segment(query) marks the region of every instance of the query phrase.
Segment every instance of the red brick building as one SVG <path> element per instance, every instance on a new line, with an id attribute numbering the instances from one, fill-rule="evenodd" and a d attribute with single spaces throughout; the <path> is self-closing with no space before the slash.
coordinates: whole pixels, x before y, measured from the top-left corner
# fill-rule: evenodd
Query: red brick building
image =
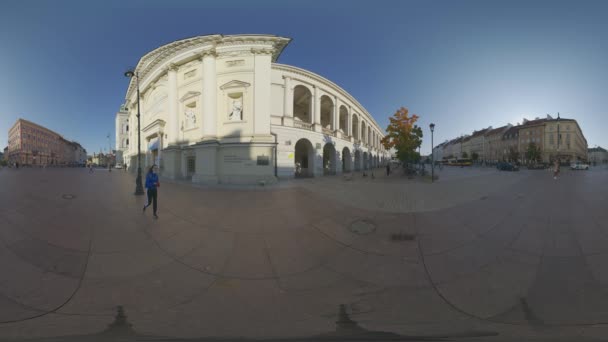
<path id="1" fill-rule="evenodd" d="M 68 165 L 73 164 L 73 153 L 67 153 L 72 145 L 76 145 L 81 146 L 76 143 L 67 141 L 60 135 L 44 127 L 29 121 L 22 119 L 18 119 L 16 123 L 9 129 L 8 154 L 7 160 L 13 165 L 16 161 L 21 165 L 41 166 L 44 165 Z"/>

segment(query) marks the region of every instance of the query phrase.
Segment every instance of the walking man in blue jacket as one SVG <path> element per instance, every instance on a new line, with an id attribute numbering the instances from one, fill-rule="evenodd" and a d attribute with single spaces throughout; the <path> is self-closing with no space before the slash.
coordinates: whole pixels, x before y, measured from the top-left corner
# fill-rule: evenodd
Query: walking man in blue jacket
<path id="1" fill-rule="evenodd" d="M 148 172 L 146 176 L 145 186 L 147 190 L 147 196 L 148 200 L 147 204 L 142 208 L 144 213 L 146 209 L 151 204 L 153 204 L 153 208 L 154 218 L 158 220 L 157 211 L 157 198 L 158 196 L 157 189 L 160 185 L 158 177 L 156 173 L 156 164 L 150 167 Z"/>

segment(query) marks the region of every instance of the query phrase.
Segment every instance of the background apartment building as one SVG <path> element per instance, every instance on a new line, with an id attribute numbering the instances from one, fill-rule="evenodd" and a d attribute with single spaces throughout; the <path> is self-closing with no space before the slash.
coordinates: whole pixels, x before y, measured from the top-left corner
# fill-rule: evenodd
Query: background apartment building
<path id="1" fill-rule="evenodd" d="M 40 166 L 51 165 L 68 165 L 83 164 L 83 154 L 86 161 L 86 150 L 78 143 L 66 140 L 60 135 L 44 127 L 29 121 L 22 119 L 18 119 L 14 125 L 9 129 L 8 140 L 8 161 L 12 164 L 18 163 L 22 165 Z"/>
<path id="2" fill-rule="evenodd" d="M 539 149 L 540 155 L 539 162 L 550 163 L 557 159 L 564 163 L 589 160 L 587 142 L 576 120 L 561 118 L 554 118 L 549 115 L 545 118 L 536 118 L 532 120 L 524 119 L 523 123 L 514 126 L 510 124 L 494 129 L 488 128 L 473 132 L 471 136 L 460 137 L 449 141 L 441 145 L 441 152 L 435 151 L 436 155 L 441 154 L 443 160 L 458 158 L 472 158 L 474 152 L 478 156 L 477 161 L 493 163 L 500 161 L 507 161 L 528 164 L 537 162 L 528 158 L 528 151 L 532 145 Z"/>

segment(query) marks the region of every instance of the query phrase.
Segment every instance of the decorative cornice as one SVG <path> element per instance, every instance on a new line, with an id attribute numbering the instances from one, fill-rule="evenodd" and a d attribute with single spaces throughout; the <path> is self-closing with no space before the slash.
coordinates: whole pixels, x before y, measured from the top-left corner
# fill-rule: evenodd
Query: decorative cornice
<path id="1" fill-rule="evenodd" d="M 185 95 L 181 97 L 179 101 L 182 102 L 183 102 L 189 99 L 200 95 L 201 93 L 202 92 L 188 91 Z"/>
<path id="2" fill-rule="evenodd" d="M 264 55 L 271 55 L 274 53 L 274 49 L 266 48 L 251 48 L 251 53 L 255 55 L 255 54 Z"/>
<path id="3" fill-rule="evenodd" d="M 208 57 L 208 56 L 213 57 L 217 57 L 218 55 L 215 49 L 216 48 L 211 48 L 213 49 L 206 50 L 201 52 L 200 55 L 201 58 Z"/>
<path id="4" fill-rule="evenodd" d="M 241 87 L 246 88 L 250 86 L 250 83 L 245 82 L 236 80 L 231 80 L 233 81 L 230 81 L 221 86 L 220 87 L 221 90 L 232 88 L 236 88 Z"/>
<path id="5" fill-rule="evenodd" d="M 148 53 L 141 58 L 135 70 L 140 76 L 140 83 L 146 82 L 149 74 L 154 71 L 157 66 L 174 57 L 190 50 L 207 49 L 221 49 L 227 47 L 244 45 L 251 44 L 249 45 L 272 46 L 272 62 L 276 62 L 283 49 L 292 40 L 288 38 L 271 35 L 208 35 L 194 37 L 176 41 L 162 46 Z M 128 99 L 132 97 L 135 90 L 135 81 L 131 79 L 127 90 L 126 97 Z M 193 51 L 194 55 L 197 52 Z"/>
<path id="6" fill-rule="evenodd" d="M 166 68 L 167 73 L 169 71 L 178 71 L 179 69 L 179 65 L 178 65 L 174 63 L 170 63 Z"/>

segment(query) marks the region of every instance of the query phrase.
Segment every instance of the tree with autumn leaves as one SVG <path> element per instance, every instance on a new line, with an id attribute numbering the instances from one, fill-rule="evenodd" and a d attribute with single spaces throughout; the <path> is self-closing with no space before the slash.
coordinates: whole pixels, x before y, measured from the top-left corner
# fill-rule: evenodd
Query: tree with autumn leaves
<path id="1" fill-rule="evenodd" d="M 416 162 L 420 159 L 420 155 L 416 150 L 421 146 L 422 140 L 422 129 L 414 123 L 420 118 L 417 114 L 410 115 L 407 108 L 402 107 L 397 110 L 393 116 L 389 118 L 390 122 L 387 128 L 387 133 L 381 141 L 384 147 L 388 150 L 395 148 L 397 152 L 397 158 L 404 163 L 412 163 Z"/>

